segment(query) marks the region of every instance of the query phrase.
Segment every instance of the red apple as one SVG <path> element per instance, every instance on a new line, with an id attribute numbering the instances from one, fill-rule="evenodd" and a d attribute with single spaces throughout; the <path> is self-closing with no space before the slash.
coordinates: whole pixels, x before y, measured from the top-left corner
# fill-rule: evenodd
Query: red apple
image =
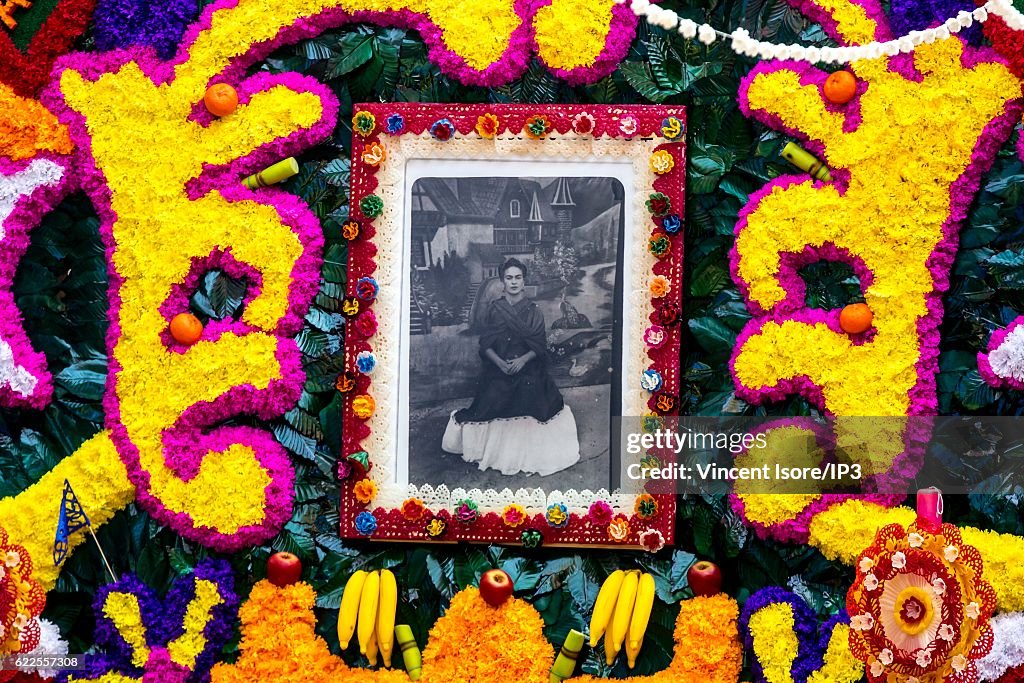
<path id="1" fill-rule="evenodd" d="M 276 586 L 281 587 L 297 583 L 300 579 L 302 571 L 302 565 L 300 560 L 296 555 L 286 552 L 277 552 L 270 557 L 267 564 L 267 577 L 271 583 Z"/>
<path id="2" fill-rule="evenodd" d="M 720 593 L 722 581 L 721 571 L 717 565 L 709 561 L 702 561 L 697 562 L 690 567 L 687 573 L 688 583 L 695 596 L 712 596 Z"/>
<path id="3" fill-rule="evenodd" d="M 498 607 L 509 599 L 513 593 L 513 582 L 507 573 L 499 569 L 493 569 L 484 573 L 481 577 L 479 584 L 480 593 L 485 602 L 494 607 Z"/>

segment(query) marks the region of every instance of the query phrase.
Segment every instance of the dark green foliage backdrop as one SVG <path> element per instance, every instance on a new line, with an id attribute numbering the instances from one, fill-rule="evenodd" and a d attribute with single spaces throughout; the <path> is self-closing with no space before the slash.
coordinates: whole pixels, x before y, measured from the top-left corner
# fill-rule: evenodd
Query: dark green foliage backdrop
<path id="1" fill-rule="evenodd" d="M 531 600 L 541 613 L 554 648 L 571 628 L 584 629 L 600 583 L 614 566 L 641 566 L 656 575 L 659 598 L 637 674 L 662 669 L 671 658 L 675 603 L 690 595 L 684 573 L 695 557 L 714 559 L 725 568 L 725 589 L 741 601 L 764 585 L 790 586 L 825 617 L 842 607 L 850 572 L 811 549 L 758 541 L 721 500 L 692 498 L 679 501 L 678 548 L 654 556 L 602 551 L 576 552 L 469 547 L 413 547 L 341 542 L 336 535 L 338 494 L 332 474 L 340 436 L 339 401 L 332 387 L 342 364 L 340 300 L 344 292 L 346 251 L 339 227 L 347 215 L 351 104 L 360 101 L 675 103 L 690 106 L 685 312 L 689 327 L 684 354 L 686 412 L 717 415 L 733 394 L 726 361 L 748 314 L 729 275 L 727 258 L 737 213 L 751 193 L 777 175 L 792 171 L 778 155 L 785 139 L 741 117 L 736 101 L 738 82 L 752 65 L 720 45 L 710 48 L 644 28 L 619 71 L 595 85 L 570 89 L 535 63 L 520 81 L 498 89 L 465 88 L 438 73 L 417 35 L 398 29 L 351 26 L 280 51 L 262 65 L 271 71 L 298 70 L 328 82 L 342 102 L 341 121 L 332 139 L 301 157 L 302 171 L 286 187 L 304 198 L 322 221 L 327 243 L 321 289 L 298 341 L 306 357 L 307 382 L 299 406 L 268 427 L 292 454 L 297 473 L 295 514 L 273 543 L 230 558 L 247 586 L 263 576 L 266 557 L 277 549 L 298 553 L 318 594 L 319 630 L 336 650 L 335 620 L 344 582 L 357 567 L 394 567 L 402 592 L 398 620 L 411 624 L 420 644 L 452 595 L 494 565 L 514 576 L 517 595 Z M 73 197 L 45 219 L 17 273 L 16 295 L 34 344 L 46 353 L 57 384 L 55 401 L 42 413 L 7 411 L 0 414 L 0 498 L 20 492 L 102 427 L 100 399 L 105 379 L 106 276 L 95 214 L 83 197 Z M 1024 169 L 1008 145 L 997 161 L 965 229 L 946 305 L 939 386 L 943 412 L 1024 415 L 1021 393 L 994 391 L 979 380 L 975 358 L 991 331 L 1024 311 Z M 160 590 L 206 554 L 132 508 L 117 515 L 98 535 L 119 572 L 134 572 Z M 780 0 L 702 0 L 686 6 L 665 3 L 688 17 L 728 30 L 744 25 L 756 38 L 827 45 L 825 35 Z M 75 653 L 91 646 L 91 596 L 104 581 L 97 552 L 90 544 L 73 555 L 49 601 L 45 616 L 59 624 Z M 1024 533 L 1019 503 L 1022 490 L 1004 498 L 981 496 L 947 501 L 947 518 L 1005 532 Z M 830 308 L 845 305 L 858 290 L 849 269 L 824 264 L 805 270 L 810 304 Z M 245 286 L 213 273 L 193 298 L 193 310 L 203 318 L 228 316 L 239 308 Z M 609 671 L 601 652 L 585 652 L 584 672 L 624 675 L 624 662 Z M 796 398 L 768 409 L 773 414 L 810 414 L 808 403 Z"/>

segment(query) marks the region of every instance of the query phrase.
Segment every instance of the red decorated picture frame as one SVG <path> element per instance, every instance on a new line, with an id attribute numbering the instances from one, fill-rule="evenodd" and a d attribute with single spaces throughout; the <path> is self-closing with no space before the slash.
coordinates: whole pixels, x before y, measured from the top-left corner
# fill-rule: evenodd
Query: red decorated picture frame
<path id="1" fill-rule="evenodd" d="M 678 415 L 685 166 L 685 109 L 671 106 L 357 104 L 353 120 L 350 217 L 343 227 L 349 258 L 346 298 L 346 370 L 337 385 L 345 395 L 341 458 L 340 532 L 343 537 L 394 540 L 470 541 L 526 545 L 604 545 L 656 549 L 673 542 L 674 495 L 648 493 L 636 472 L 657 462 L 648 455 L 629 455 L 622 447 L 627 432 L 656 429 L 659 417 Z"/>

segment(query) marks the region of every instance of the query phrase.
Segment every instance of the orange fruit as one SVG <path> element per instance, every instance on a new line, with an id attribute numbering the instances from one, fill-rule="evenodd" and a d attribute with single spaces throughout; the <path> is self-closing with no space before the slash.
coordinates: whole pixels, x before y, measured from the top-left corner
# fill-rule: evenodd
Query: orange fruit
<path id="1" fill-rule="evenodd" d="M 238 105 L 238 96 L 236 91 L 231 85 L 224 83 L 218 83 L 210 86 L 207 90 L 204 96 L 204 103 L 209 112 L 214 115 L 220 117 L 228 116 L 235 111 Z"/>
<path id="2" fill-rule="evenodd" d="M 826 98 L 832 103 L 841 105 L 849 102 L 856 96 L 857 80 L 849 71 L 842 70 L 833 73 L 828 76 L 824 85 L 824 93 Z"/>
<path id="3" fill-rule="evenodd" d="M 184 345 L 189 346 L 195 343 L 201 338 L 204 327 L 200 320 L 195 316 L 190 313 L 180 313 L 171 320 L 169 327 L 171 335 L 177 343 Z"/>
<path id="4" fill-rule="evenodd" d="M 841 311 L 839 320 L 841 329 L 848 334 L 859 334 L 865 332 L 872 327 L 873 314 L 869 306 L 864 303 L 857 303 L 845 306 Z"/>

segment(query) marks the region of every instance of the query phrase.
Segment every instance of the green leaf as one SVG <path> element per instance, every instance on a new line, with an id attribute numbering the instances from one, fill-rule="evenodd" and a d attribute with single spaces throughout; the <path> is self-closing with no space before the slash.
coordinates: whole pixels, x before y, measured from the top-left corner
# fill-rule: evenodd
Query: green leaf
<path id="1" fill-rule="evenodd" d="M 689 320 L 689 327 L 697 341 L 706 351 L 714 355 L 728 355 L 735 345 L 737 334 L 717 319 L 710 316 Z"/>
<path id="2" fill-rule="evenodd" d="M 61 371 L 55 378 L 56 384 L 64 388 L 72 394 L 86 400 L 93 401 L 98 401 L 102 398 L 105 388 L 107 369 L 106 361 L 99 359 L 89 359 L 72 364 Z"/>
<path id="3" fill-rule="evenodd" d="M 340 39 L 335 48 L 337 54 L 328 61 L 328 69 L 325 79 L 330 80 L 349 73 L 362 66 L 373 59 L 374 53 L 375 36 L 362 34 L 347 34 Z"/>

